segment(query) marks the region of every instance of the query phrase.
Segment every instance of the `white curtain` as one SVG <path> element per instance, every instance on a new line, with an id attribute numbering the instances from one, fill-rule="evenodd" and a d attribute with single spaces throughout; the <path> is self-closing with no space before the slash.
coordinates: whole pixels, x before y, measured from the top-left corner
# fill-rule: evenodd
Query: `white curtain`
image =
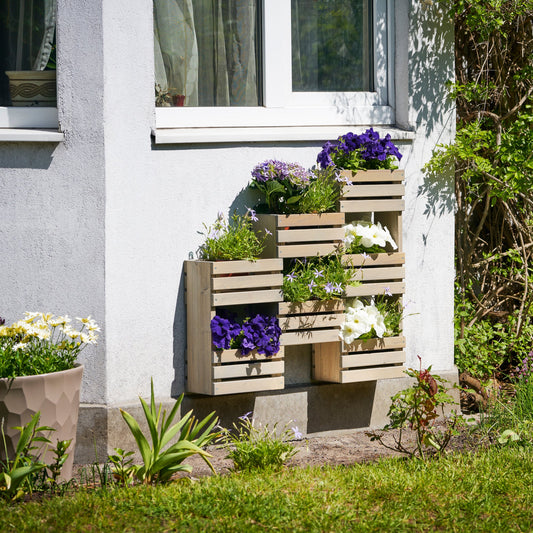
<path id="1" fill-rule="evenodd" d="M 172 94 L 185 94 L 185 106 L 259 106 L 258 96 L 257 61 L 258 47 L 256 31 L 257 25 L 257 0 L 179 0 L 153 0 L 154 10 L 155 82 Z"/>
<path id="2" fill-rule="evenodd" d="M 6 70 L 44 70 L 48 63 L 52 49 L 56 24 L 56 0 L 0 0 L 3 5 L 0 11 L 0 16 L 5 25 L 6 30 L 5 52 L 2 64 Z"/>

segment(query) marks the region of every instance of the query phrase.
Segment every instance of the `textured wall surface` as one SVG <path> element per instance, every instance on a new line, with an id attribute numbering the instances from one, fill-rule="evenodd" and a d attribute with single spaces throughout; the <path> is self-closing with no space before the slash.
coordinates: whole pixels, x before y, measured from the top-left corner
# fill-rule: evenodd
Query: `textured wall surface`
<path id="1" fill-rule="evenodd" d="M 324 139 L 311 142 L 241 143 L 154 146 L 149 132 L 154 125 L 153 86 L 153 53 L 151 3 L 144 0 L 59 0 L 58 81 L 60 122 L 67 141 L 59 144 L 0 143 L 0 315 L 15 320 L 24 310 L 45 309 L 77 316 L 90 314 L 104 327 L 100 344 L 84 353 L 85 372 L 81 400 L 94 408 L 79 415 L 86 429 L 97 433 L 102 443 L 116 430 L 104 414 L 105 406 L 133 405 L 139 395 L 147 396 L 152 375 L 158 398 L 167 399 L 184 391 L 185 361 L 185 325 L 182 262 L 202 243 L 202 225 L 213 223 L 218 213 L 250 205 L 251 200 L 244 192 L 254 165 L 265 159 L 277 158 L 312 166 Z M 453 25 L 434 7 L 426 10 L 397 1 L 396 98 L 398 124 L 415 129 L 414 141 L 401 141 L 400 148 L 405 155 L 400 166 L 406 170 L 406 206 L 404 232 L 408 313 L 404 326 L 409 366 L 417 365 L 417 355 L 438 370 L 453 372 L 453 176 L 429 176 L 421 170 L 438 143 L 449 142 L 454 132 L 453 108 L 446 98 L 445 82 L 453 76 Z M 230 398 L 207 402 L 190 398 L 190 406 L 212 403 L 240 414 L 251 400 Z M 271 416 L 275 405 L 290 405 L 291 390 L 262 403 Z M 347 386 L 358 399 L 369 384 Z M 294 401 L 307 402 L 307 393 L 295 391 Z M 307 365 L 311 359 L 303 353 L 293 355 Z M 89 449 L 89 433 L 79 440 Z M 298 377 L 310 374 L 297 370 Z M 328 386 L 333 391 L 343 386 Z"/>

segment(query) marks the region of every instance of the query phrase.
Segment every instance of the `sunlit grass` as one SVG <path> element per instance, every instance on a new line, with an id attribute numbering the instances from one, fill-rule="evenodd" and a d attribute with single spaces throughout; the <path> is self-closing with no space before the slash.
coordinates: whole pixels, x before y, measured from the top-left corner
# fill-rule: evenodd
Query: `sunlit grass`
<path id="1" fill-rule="evenodd" d="M 457 454 L 426 462 L 389 459 L 373 464 L 323 468 L 287 469 L 280 472 L 258 472 L 216 476 L 195 481 L 185 479 L 165 486 L 91 491 L 82 490 L 71 497 L 0 507 L 0 531 L 243 531 L 481 531 L 533 531 L 533 490 L 533 448 L 489 448 L 476 454 Z"/>

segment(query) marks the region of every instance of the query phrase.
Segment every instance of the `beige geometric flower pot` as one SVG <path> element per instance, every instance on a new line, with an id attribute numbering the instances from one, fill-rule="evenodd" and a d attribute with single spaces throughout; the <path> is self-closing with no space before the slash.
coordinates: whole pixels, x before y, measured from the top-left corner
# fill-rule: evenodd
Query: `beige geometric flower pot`
<path id="1" fill-rule="evenodd" d="M 71 444 L 67 451 L 69 455 L 62 471 L 62 479 L 67 480 L 72 477 L 72 472 L 79 405 L 79 399 L 83 369 L 83 365 L 77 365 L 74 369 L 39 375 L 0 379 L 0 423 L 4 418 L 4 429 L 9 457 L 13 454 L 18 441 L 19 431 L 11 429 L 15 426 L 22 426 L 28 423 L 33 415 L 37 412 L 41 413 L 39 425 L 52 427 L 57 430 L 46 436 L 53 442 L 47 448 L 54 448 L 58 440 L 72 440 Z M 51 463 L 54 455 L 49 450 L 40 458 L 46 463 Z M 0 442 L 0 457 L 5 455 L 3 442 Z"/>
<path id="2" fill-rule="evenodd" d="M 49 70 L 47 71 L 6 71 L 9 80 L 10 94 L 13 107 L 14 106 L 53 107 L 57 106 L 56 70 Z"/>

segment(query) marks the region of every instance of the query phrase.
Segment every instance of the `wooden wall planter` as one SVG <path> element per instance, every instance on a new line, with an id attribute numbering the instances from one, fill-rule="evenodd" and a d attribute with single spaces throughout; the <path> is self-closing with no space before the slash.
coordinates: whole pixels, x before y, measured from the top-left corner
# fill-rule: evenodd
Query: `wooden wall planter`
<path id="1" fill-rule="evenodd" d="M 401 336 L 396 337 L 386 337 L 382 339 L 357 340 L 349 346 L 341 342 L 315 345 L 313 358 L 314 366 L 313 375 L 316 380 L 339 383 L 349 383 L 403 377 L 403 364 L 405 360 L 405 339 Z"/>
<path id="2" fill-rule="evenodd" d="M 403 184 L 404 178 L 404 170 L 376 170 L 360 171 L 353 173 L 350 171 L 342 170 L 341 175 L 351 180 L 353 185 L 345 186 L 343 190 L 343 197 L 340 203 L 340 211 L 352 213 L 367 212 L 379 212 L 402 211 L 405 209 L 405 203 L 403 199 L 405 188 Z"/>
<path id="3" fill-rule="evenodd" d="M 346 286 L 346 297 L 359 297 L 377 295 L 383 295 L 387 289 L 394 295 L 405 293 L 405 270 L 404 266 L 405 260 L 405 254 L 401 252 L 371 254 L 365 259 L 362 254 L 346 255 L 341 258 L 345 265 L 353 270 L 353 279 L 361 282 L 360 286 Z"/>
<path id="4" fill-rule="evenodd" d="M 339 334 L 340 326 L 344 320 L 344 300 L 330 300 L 328 301 L 311 301 L 299 303 L 285 302 L 279 304 L 279 322 L 283 333 L 281 339 L 282 344 L 286 346 L 293 345 L 310 344 L 339 341 Z"/>
<path id="5" fill-rule="evenodd" d="M 284 350 L 282 346 L 280 351 L 272 357 L 267 357 L 254 351 L 244 357 L 238 350 L 230 350 L 212 351 L 212 373 L 210 387 L 210 391 L 204 394 L 217 395 L 284 389 Z"/>
<path id="6" fill-rule="evenodd" d="M 268 214 L 258 215 L 258 221 L 254 224 L 258 231 L 266 229 L 272 234 L 266 239 L 263 257 L 295 258 L 300 257 L 309 257 L 327 255 L 338 250 L 344 237 L 345 213 L 323 213 L 321 214 L 305 214 L 283 215 Z"/>
<path id="7" fill-rule="evenodd" d="M 272 358 L 266 363 L 255 361 L 234 365 L 243 359 L 217 361 L 217 352 L 213 350 L 210 325 L 212 318 L 216 315 L 217 307 L 223 307 L 263 303 L 274 303 L 282 301 L 283 263 L 281 259 L 273 258 L 254 261 L 185 261 L 187 320 L 187 392 L 211 395 L 283 388 L 283 377 L 279 378 L 278 374 L 283 373 L 283 359 L 271 366 Z M 264 379 L 265 375 L 276 375 L 275 379 Z"/>

